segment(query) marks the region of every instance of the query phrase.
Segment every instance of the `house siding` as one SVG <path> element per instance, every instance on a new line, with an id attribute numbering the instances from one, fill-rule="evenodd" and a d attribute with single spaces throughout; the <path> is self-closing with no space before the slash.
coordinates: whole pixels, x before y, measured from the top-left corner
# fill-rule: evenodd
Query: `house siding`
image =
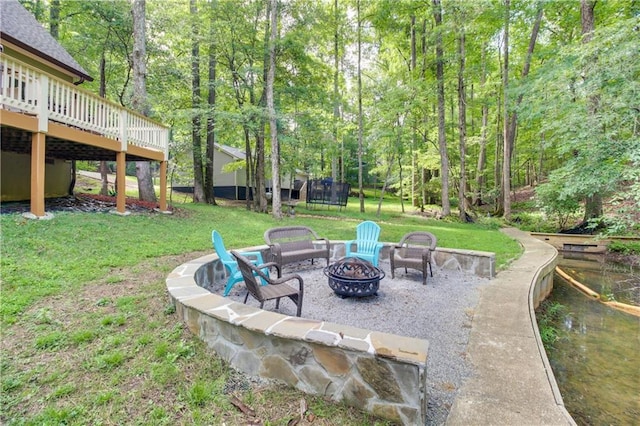
<path id="1" fill-rule="evenodd" d="M 0 188 L 1 196 L 0 201 L 4 202 L 15 201 L 25 201 L 30 199 L 31 193 L 31 187 L 30 178 L 31 168 L 30 155 L 3 151 L 0 160 Z M 47 160 L 45 167 L 45 173 L 47 177 L 45 184 L 45 198 L 67 196 L 71 182 L 71 162 L 62 160 Z"/>

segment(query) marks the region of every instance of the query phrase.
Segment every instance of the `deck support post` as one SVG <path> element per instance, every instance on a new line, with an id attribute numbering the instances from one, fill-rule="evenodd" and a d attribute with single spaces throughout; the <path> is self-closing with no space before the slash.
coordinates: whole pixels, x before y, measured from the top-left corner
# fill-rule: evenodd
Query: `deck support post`
<path id="1" fill-rule="evenodd" d="M 167 165 L 168 161 L 160 161 L 160 194 L 159 207 L 160 211 L 167 211 Z"/>
<path id="2" fill-rule="evenodd" d="M 41 132 L 34 132 L 32 135 L 31 160 L 31 178 L 30 211 L 34 216 L 39 217 L 45 216 L 45 165 L 46 143 L 46 134 Z"/>
<path id="3" fill-rule="evenodd" d="M 125 214 L 126 210 L 126 152 L 121 151 L 116 154 L 116 190 L 117 194 L 116 201 L 116 209 L 117 213 L 121 214 Z"/>

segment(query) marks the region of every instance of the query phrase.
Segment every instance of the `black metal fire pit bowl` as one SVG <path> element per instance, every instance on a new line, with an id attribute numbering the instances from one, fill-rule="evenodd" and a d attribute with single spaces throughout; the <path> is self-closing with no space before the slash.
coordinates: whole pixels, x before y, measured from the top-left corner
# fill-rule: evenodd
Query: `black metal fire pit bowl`
<path id="1" fill-rule="evenodd" d="M 335 293 L 343 298 L 348 297 L 363 297 L 373 295 L 377 295 L 380 280 L 386 276 L 384 272 L 369 262 L 355 257 L 345 257 L 324 268 L 323 272 L 328 278 L 328 284 Z"/>

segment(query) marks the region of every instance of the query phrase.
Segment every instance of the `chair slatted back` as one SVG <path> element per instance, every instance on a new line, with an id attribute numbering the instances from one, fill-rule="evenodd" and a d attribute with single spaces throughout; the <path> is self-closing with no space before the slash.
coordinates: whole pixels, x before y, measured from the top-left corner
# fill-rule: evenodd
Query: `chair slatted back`
<path id="1" fill-rule="evenodd" d="M 380 227 L 375 222 L 371 221 L 366 221 L 359 223 L 356 229 L 356 237 L 358 248 L 358 252 L 369 253 L 373 253 L 378 243 L 379 238 L 380 234 Z"/>
<path id="2" fill-rule="evenodd" d="M 214 230 L 212 232 L 212 239 L 214 248 L 219 258 L 225 265 L 229 263 L 236 263 L 225 247 L 222 237 L 218 231 Z"/>

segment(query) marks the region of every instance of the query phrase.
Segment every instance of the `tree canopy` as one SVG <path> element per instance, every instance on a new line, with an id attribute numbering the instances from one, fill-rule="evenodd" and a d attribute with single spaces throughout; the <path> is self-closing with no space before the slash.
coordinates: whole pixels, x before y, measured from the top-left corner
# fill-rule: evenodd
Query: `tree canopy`
<path id="1" fill-rule="evenodd" d="M 247 151 L 247 175 L 258 196 L 253 208 L 263 209 L 261 194 L 272 180 L 272 164 L 281 176 L 300 169 L 315 177 L 328 177 L 356 184 L 361 172 L 364 186 L 375 185 L 403 195 L 416 207 L 437 203 L 448 213 L 448 206 L 485 206 L 495 214 L 510 213 L 503 193 L 527 184 L 540 187 L 542 201 L 570 200 L 576 203 L 591 196 L 619 194 L 640 204 L 640 122 L 640 6 L 635 2 L 616 0 L 592 2 L 593 30 L 586 35 L 582 22 L 585 1 L 477 0 L 321 0 L 146 0 L 147 96 L 149 115 L 172 126 L 171 163 L 175 183 L 204 185 L 213 141 Z M 130 107 L 133 97 L 132 67 L 133 25 L 130 0 L 60 0 L 55 21 L 46 12 L 51 3 L 45 0 L 20 0 L 46 25 L 57 25 L 60 41 L 93 76 L 103 74 L 107 97 Z M 269 72 L 273 72 L 271 92 L 267 91 Z M 193 140 L 208 134 L 207 144 Z M 278 150 L 270 149 L 275 136 Z M 536 38 L 531 35 L 538 20 Z"/>

